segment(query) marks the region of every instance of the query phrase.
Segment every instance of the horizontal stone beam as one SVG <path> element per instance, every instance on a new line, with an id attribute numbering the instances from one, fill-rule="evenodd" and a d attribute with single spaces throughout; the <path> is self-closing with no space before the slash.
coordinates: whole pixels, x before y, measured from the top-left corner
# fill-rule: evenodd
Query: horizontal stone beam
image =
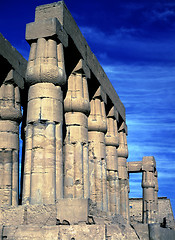
<path id="1" fill-rule="evenodd" d="M 129 162 L 127 163 L 128 167 L 128 172 L 131 173 L 135 173 L 142 172 L 142 161 L 132 161 L 134 162 Z"/>
<path id="2" fill-rule="evenodd" d="M 19 52 L 11 45 L 9 41 L 5 39 L 1 33 L 0 34 L 0 50 L 1 68 L 3 65 L 3 61 L 4 63 L 7 62 L 10 66 L 10 68 L 15 70 L 14 74 L 17 76 L 19 87 L 22 88 L 24 87 L 24 83 L 22 79 L 23 78 L 25 77 L 25 73 L 27 65 L 27 62 Z M 4 79 L 0 79 L 0 85 L 2 82 Z M 2 68 L 1 71 L 2 71 L 1 73 L 6 70 Z"/>
<path id="3" fill-rule="evenodd" d="M 24 89 L 24 78 L 19 75 L 17 71 L 13 70 L 11 70 L 8 74 L 5 80 L 4 79 L 4 83 L 8 83 L 9 82 L 14 81 L 16 84 L 20 89 Z"/>
<path id="4" fill-rule="evenodd" d="M 31 41 L 36 39 L 45 37 L 56 36 L 63 44 L 66 48 L 68 45 L 68 36 L 61 25 L 57 18 L 51 18 L 41 21 L 33 22 L 26 25 L 26 40 L 30 42 Z"/>
<path id="5" fill-rule="evenodd" d="M 129 174 L 130 173 L 134 173 L 146 171 L 150 171 L 154 172 L 156 169 L 156 162 L 153 156 L 146 156 L 144 157 L 143 157 L 142 161 L 138 161 L 128 162 L 127 165 Z"/>
<path id="6" fill-rule="evenodd" d="M 92 52 L 87 42 L 83 36 L 75 21 L 63 1 L 62 1 L 54 3 L 40 6 L 36 8 L 35 17 L 35 22 L 42 21 L 40 20 L 46 19 L 44 20 L 51 18 L 57 18 L 66 32 L 73 41 L 76 47 L 89 68 L 98 80 L 104 91 L 108 96 L 111 100 L 114 105 L 114 106 L 119 113 L 123 120 L 125 121 L 125 108 L 119 97 L 116 92 L 109 80 L 106 74 L 98 61 L 96 57 Z"/>

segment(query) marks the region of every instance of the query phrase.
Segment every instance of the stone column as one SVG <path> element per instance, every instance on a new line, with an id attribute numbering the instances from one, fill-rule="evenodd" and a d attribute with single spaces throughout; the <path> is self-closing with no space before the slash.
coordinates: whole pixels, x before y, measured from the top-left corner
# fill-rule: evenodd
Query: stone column
<path id="1" fill-rule="evenodd" d="M 69 77 L 68 82 L 68 88 L 65 100 L 64 101 L 65 118 L 66 130 L 66 136 L 64 142 L 64 198 L 85 199 L 89 199 L 89 178 L 88 155 L 88 124 L 87 117 L 90 111 L 89 95 L 88 93 L 87 78 L 90 78 L 90 73 L 89 69 L 85 64 L 83 60 L 81 59 L 76 66 Z"/>
<path id="2" fill-rule="evenodd" d="M 23 199 L 23 204 L 54 204 L 58 199 L 63 197 L 63 170 L 62 147 L 63 98 L 61 86 L 65 84 L 66 80 L 64 61 L 64 54 L 63 45 L 60 41 L 57 31 L 62 28 L 56 18 L 38 22 L 27 25 L 26 34 L 26 38 L 31 44 L 31 49 L 26 74 L 26 81 L 29 87 L 28 98 L 26 132 L 26 138 L 24 172 Z"/>
<path id="3" fill-rule="evenodd" d="M 18 163 L 19 141 L 19 124 L 21 120 L 22 114 L 21 116 L 20 94 L 18 86 L 15 84 L 14 79 L 17 73 L 13 70 L 11 70 L 3 83 L 0 88 L 0 205 L 18 205 Z"/>
<path id="4" fill-rule="evenodd" d="M 92 99 L 90 103 L 91 111 L 88 120 L 88 127 L 89 133 L 88 131 L 89 145 L 89 164 L 90 186 L 90 199 L 96 204 L 98 209 L 105 211 L 109 210 L 108 209 L 107 185 L 106 159 L 105 139 L 105 135 L 107 128 L 107 123 L 105 109 L 104 100 L 105 102 L 104 96 L 106 96 L 103 91 L 101 87 L 99 87 Z"/>
<path id="5" fill-rule="evenodd" d="M 117 125 L 118 115 L 117 111 L 112 107 L 107 116 L 107 132 L 105 136 L 106 148 L 107 171 L 108 200 L 108 210 L 113 213 L 116 214 L 120 214 L 120 191 L 118 175 L 118 158 L 117 149 L 119 145 L 118 138 L 118 129 Z"/>
<path id="6" fill-rule="evenodd" d="M 142 219 L 143 223 L 148 223 L 146 224 L 155 223 L 155 195 L 154 197 L 155 192 L 155 188 L 154 173 L 156 165 L 154 157 L 143 157 L 142 162 L 142 171 L 143 171 L 142 175 L 142 179 L 143 197 L 143 203 L 142 207 L 143 207 Z"/>
<path id="7" fill-rule="evenodd" d="M 127 133 L 127 127 L 125 123 L 123 122 L 120 127 L 118 132 L 119 134 L 119 148 L 117 149 L 118 155 L 118 171 L 119 175 L 120 193 L 120 213 L 128 222 L 130 221 L 129 212 L 129 205 L 128 186 L 128 174 L 127 165 L 128 151 L 126 135 Z"/>

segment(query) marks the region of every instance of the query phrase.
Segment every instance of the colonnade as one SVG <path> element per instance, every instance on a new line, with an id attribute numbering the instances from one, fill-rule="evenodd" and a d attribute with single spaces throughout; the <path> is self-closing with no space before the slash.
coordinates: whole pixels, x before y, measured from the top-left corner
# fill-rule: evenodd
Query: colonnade
<path id="1" fill-rule="evenodd" d="M 64 27 L 58 16 L 47 8 L 42 12 L 36 11 L 36 21 L 27 25 L 26 32 L 26 38 L 30 45 L 30 53 L 24 78 L 25 84 L 19 91 L 18 81 L 14 81 L 15 70 L 11 70 L 1 85 L 0 92 L 0 203 L 7 205 L 18 205 L 18 176 L 19 124 L 21 120 L 21 103 L 24 109 L 23 124 L 24 135 L 23 160 L 23 168 L 22 205 L 47 204 L 56 204 L 61 199 L 90 199 L 97 209 L 112 214 L 121 214 L 129 223 L 129 179 L 128 174 L 131 170 L 127 163 L 128 154 L 127 137 L 127 130 L 124 107 L 95 57 L 88 47 L 86 42 L 83 46 L 84 38 L 80 35 L 80 41 L 75 38 L 74 28 Z M 150 219 L 157 203 L 156 195 L 158 190 L 157 180 L 157 174 L 152 158 L 147 157 L 142 160 L 143 179 L 142 183 L 143 191 L 143 219 Z M 23 92 L 23 99 L 26 105 L 20 100 L 20 91 Z"/>
<path id="2" fill-rule="evenodd" d="M 122 214 L 125 218 L 129 220 L 129 213 L 127 169 L 126 161 L 128 154 L 126 138 L 126 125 L 124 121 L 119 122 L 119 113 L 113 105 L 107 111 L 107 96 L 102 87 L 98 83 L 93 95 L 89 92 L 88 82 L 91 81 L 91 72 L 85 61 L 81 57 L 68 77 L 66 77 L 64 55 L 64 48 L 60 39 L 55 40 L 55 38 L 49 36 L 36 39 L 31 43 L 31 47 L 29 59 L 26 72 L 26 82 L 28 90 L 27 117 L 25 131 L 25 148 L 24 171 L 23 196 L 22 204 L 53 204 L 58 200 L 62 198 L 81 199 L 91 199 L 99 210 L 116 214 Z M 66 88 L 61 87 L 67 83 Z"/>

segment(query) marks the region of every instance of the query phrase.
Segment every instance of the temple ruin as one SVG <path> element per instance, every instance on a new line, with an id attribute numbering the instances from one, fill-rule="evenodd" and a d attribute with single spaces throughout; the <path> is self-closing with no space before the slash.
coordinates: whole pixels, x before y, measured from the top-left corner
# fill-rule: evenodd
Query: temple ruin
<path id="1" fill-rule="evenodd" d="M 173 230 L 160 228 L 160 222 L 158 204 L 158 177 L 154 156 L 144 156 L 140 162 L 127 162 L 128 155 L 127 136 L 128 132 L 126 123 L 125 108 L 105 73 L 83 36 L 63 1 L 55 3 L 36 7 L 35 21 L 26 25 L 26 39 L 30 46 L 30 54 L 27 62 L 0 33 L 0 58 L 1 64 L 0 77 L 0 237 L 8 239 L 84 239 L 161 239 L 165 235 L 172 239 L 175 235 Z M 137 224 L 137 228 L 131 227 L 129 200 L 129 174 L 142 172 L 143 199 L 142 206 L 142 223 Z M 146 225 L 145 238 L 138 230 Z M 23 140 L 23 145 L 19 153 L 19 138 Z M 19 175 L 19 166 L 21 170 L 21 182 Z"/>

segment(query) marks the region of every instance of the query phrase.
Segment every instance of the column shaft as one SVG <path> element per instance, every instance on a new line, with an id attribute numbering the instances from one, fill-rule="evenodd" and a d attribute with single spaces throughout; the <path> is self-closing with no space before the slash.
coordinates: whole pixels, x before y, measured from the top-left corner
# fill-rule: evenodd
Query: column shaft
<path id="1" fill-rule="evenodd" d="M 142 177 L 143 196 L 143 216 L 142 214 L 143 223 L 155 223 L 155 194 L 154 196 L 155 188 L 155 184 L 153 181 L 153 172 L 146 171 L 146 173 L 144 170 Z"/>
<path id="2" fill-rule="evenodd" d="M 108 209 L 107 183 L 107 175 L 106 156 L 105 135 L 107 127 L 105 109 L 104 102 L 100 99 L 95 97 L 95 98 L 91 100 L 91 111 L 88 120 L 88 125 L 89 133 L 88 131 L 89 147 L 89 162 L 90 172 L 89 170 L 90 176 L 90 197 L 93 202 L 97 204 L 97 206 L 100 210 L 107 211 Z"/>
<path id="3" fill-rule="evenodd" d="M 26 74 L 26 81 L 30 87 L 28 93 L 27 119 L 26 132 L 26 140 L 24 172 L 23 195 L 23 204 L 52 204 L 59 199 L 63 197 L 63 170 L 62 147 L 63 104 L 63 100 L 61 86 L 65 83 L 66 79 L 64 64 L 64 56 L 62 44 L 53 39 L 39 38 L 37 41 L 32 43 Z"/>
<path id="4" fill-rule="evenodd" d="M 109 115 L 107 119 L 107 132 L 105 136 L 106 148 L 107 171 L 108 189 L 108 207 L 109 211 L 115 214 L 120 214 L 120 190 L 118 174 L 118 158 L 117 149 L 119 145 L 118 142 L 118 136 L 117 121 L 113 118 L 116 114 L 113 114 L 114 116 Z"/>
<path id="5" fill-rule="evenodd" d="M 0 205 L 18 205 L 18 164 L 19 142 L 19 123 L 21 119 L 20 101 L 20 97 L 19 88 L 12 83 L 6 83 L 1 85 L 0 90 Z M 13 82 L 13 79 L 10 80 Z"/>
<path id="6" fill-rule="evenodd" d="M 128 223 L 130 221 L 129 210 L 129 204 L 128 185 L 128 177 L 127 164 L 128 150 L 126 136 L 126 132 L 124 124 L 120 127 L 119 132 L 119 148 L 117 149 L 118 153 L 118 168 L 119 174 L 120 192 L 120 213 L 123 217 L 127 219 Z"/>
<path id="7" fill-rule="evenodd" d="M 86 76 L 83 63 L 84 64 L 82 60 L 80 60 L 68 79 L 68 89 L 64 103 L 65 116 L 66 132 L 66 136 L 64 142 L 64 198 L 89 199 L 89 175 L 88 152 L 88 127 L 87 116 L 90 110 L 89 99 Z"/>
<path id="8" fill-rule="evenodd" d="M 147 223 L 147 224 L 156 222 L 156 215 L 155 194 L 155 178 L 154 174 L 155 174 L 156 163 L 154 157 L 143 157 L 142 162 L 142 179 L 143 197 L 143 201 L 142 208 L 143 206 L 142 219 L 143 223 Z"/>

